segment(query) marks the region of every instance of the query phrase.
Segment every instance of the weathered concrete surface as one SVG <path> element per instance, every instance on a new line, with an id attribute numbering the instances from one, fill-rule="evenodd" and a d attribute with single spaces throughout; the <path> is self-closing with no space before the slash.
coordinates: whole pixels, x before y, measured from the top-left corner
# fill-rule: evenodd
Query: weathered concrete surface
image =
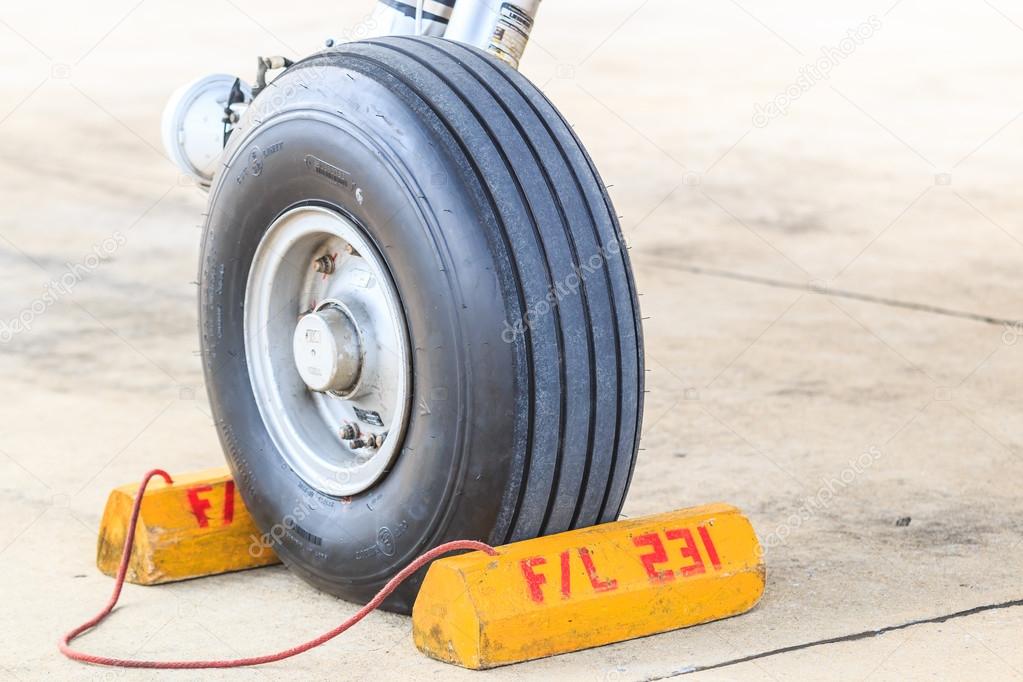
<path id="1" fill-rule="evenodd" d="M 867 2 L 841 7 L 818 3 L 546 2 L 523 68 L 576 124 L 611 188 L 633 250 L 646 322 L 649 392 L 642 455 L 625 512 L 635 515 L 719 499 L 744 508 L 770 547 L 765 600 L 749 615 L 705 626 L 486 673 L 485 677 L 547 676 L 628 680 L 658 677 L 777 649 L 1023 597 L 1023 397 L 1023 328 L 998 323 L 1020 318 L 1021 204 L 1023 14 L 1008 3 Z M 357 27 L 370 1 L 329 8 L 314 2 L 111 2 L 10 3 L 0 11 L 0 223 L 0 321 L 10 321 L 43 297 L 47 285 L 117 232 L 125 237 L 110 257 L 52 303 L 37 304 L 30 329 L 0 346 L 0 512 L 0 596 L 6 604 L 0 670 L 15 679 L 142 676 L 87 668 L 60 659 L 53 646 L 59 633 L 92 613 L 106 599 L 111 582 L 93 566 L 96 530 L 107 492 L 156 464 L 180 472 L 219 462 L 196 353 L 194 285 L 202 195 L 182 182 L 159 149 L 158 115 L 168 91 L 187 78 L 214 70 L 250 74 L 255 54 L 299 54 Z M 81 645 L 113 654 L 168 658 L 248 655 L 280 648 L 331 627 L 353 610 L 274 568 L 155 588 L 129 587 L 115 619 Z M 1023 669 L 1023 609 L 1018 607 L 760 659 L 698 674 L 705 679 L 1019 678 Z M 473 677 L 428 660 L 413 650 L 408 619 L 379 613 L 334 643 L 272 668 L 219 673 L 220 678 Z M 874 14 L 878 28 L 764 126 L 753 125 L 753 111 L 796 82 L 802 69 Z M 942 315 L 852 299 L 843 293 L 947 309 Z"/>

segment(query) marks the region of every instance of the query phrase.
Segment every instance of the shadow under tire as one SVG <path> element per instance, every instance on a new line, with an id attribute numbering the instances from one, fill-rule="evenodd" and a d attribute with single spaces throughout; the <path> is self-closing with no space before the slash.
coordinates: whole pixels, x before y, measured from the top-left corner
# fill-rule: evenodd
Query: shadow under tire
<path id="1" fill-rule="evenodd" d="M 603 183 L 577 137 L 546 97 L 522 75 L 478 50 L 436 38 L 393 37 L 353 43 L 311 57 L 290 68 L 257 97 L 232 136 L 210 194 L 200 265 L 200 328 L 206 384 L 218 433 L 241 494 L 262 532 L 251 551 L 271 547 L 292 570 L 323 591 L 364 603 L 396 572 L 428 548 L 452 539 L 478 539 L 495 545 L 615 520 L 619 515 L 635 464 L 642 410 L 644 372 L 639 307 L 621 230 Z M 257 344 L 246 343 L 246 296 L 254 260 L 270 227 L 294 212 L 337 216 L 357 228 L 386 271 L 399 300 L 409 353 L 407 410 L 394 455 L 381 475 L 362 491 L 341 495 L 296 471 L 294 453 L 282 452 L 253 387 L 252 370 L 279 345 L 272 334 Z M 389 610 L 409 613 L 422 579 L 422 571 L 384 602 Z M 293 318 L 307 303 L 296 299 L 282 309 Z M 308 268 L 308 261 L 280 267 Z"/>

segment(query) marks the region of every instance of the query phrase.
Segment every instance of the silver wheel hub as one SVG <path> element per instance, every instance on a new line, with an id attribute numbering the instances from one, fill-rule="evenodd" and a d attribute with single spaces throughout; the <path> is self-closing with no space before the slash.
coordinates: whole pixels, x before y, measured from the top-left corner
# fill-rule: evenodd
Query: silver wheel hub
<path id="1" fill-rule="evenodd" d="M 346 496 L 362 492 L 382 478 L 398 453 L 408 420 L 411 375 L 407 331 L 400 301 L 385 264 L 362 230 L 344 215 L 321 207 L 301 207 L 285 213 L 268 228 L 254 254 L 244 305 L 244 337 L 250 379 L 260 414 L 275 445 L 290 467 L 310 486 L 327 495 Z"/>
<path id="2" fill-rule="evenodd" d="M 356 386 L 361 368 L 361 347 L 358 331 L 352 319 L 341 308 L 328 303 L 322 310 L 303 315 L 296 326 L 293 342 L 294 359 L 299 374 L 310 390 L 322 392 L 329 391 L 342 395 L 349 393 Z"/>

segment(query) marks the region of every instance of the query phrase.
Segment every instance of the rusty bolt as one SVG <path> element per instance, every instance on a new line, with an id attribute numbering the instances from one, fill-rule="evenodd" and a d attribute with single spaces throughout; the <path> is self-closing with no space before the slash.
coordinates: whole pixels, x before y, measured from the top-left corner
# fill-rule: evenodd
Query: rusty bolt
<path id="1" fill-rule="evenodd" d="M 339 431 L 341 439 L 347 441 L 355 440 L 359 435 L 359 429 L 355 424 L 348 422 L 341 427 Z"/>
<path id="2" fill-rule="evenodd" d="M 387 436 L 386 432 L 378 434 L 371 437 L 372 446 L 376 448 L 380 448 L 382 447 Z"/>
<path id="3" fill-rule="evenodd" d="M 367 441 L 360 438 L 349 441 L 349 446 L 353 449 L 359 449 L 371 446 Z"/>
<path id="4" fill-rule="evenodd" d="M 313 260 L 312 265 L 314 272 L 321 273 L 328 275 L 333 273 L 335 269 L 335 264 L 333 259 L 329 255 L 325 255 Z"/>

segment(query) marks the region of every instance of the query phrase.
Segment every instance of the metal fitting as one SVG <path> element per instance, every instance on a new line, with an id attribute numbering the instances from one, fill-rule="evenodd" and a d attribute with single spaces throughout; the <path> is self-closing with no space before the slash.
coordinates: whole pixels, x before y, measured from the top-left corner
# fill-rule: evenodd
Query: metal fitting
<path id="1" fill-rule="evenodd" d="M 358 426 L 351 422 L 343 424 L 339 431 L 341 439 L 347 441 L 352 441 L 359 437 L 360 432 Z"/>
<path id="2" fill-rule="evenodd" d="M 352 426 L 356 433 L 356 437 L 352 438 L 344 438 L 349 432 L 342 429 L 342 437 L 348 441 L 348 445 L 353 449 L 358 449 L 367 448 L 378 449 L 382 447 L 387 436 L 387 433 L 362 435 L 357 433 L 357 427 Z"/>
<path id="3" fill-rule="evenodd" d="M 318 273 L 331 274 L 335 271 L 335 263 L 333 258 L 327 254 L 313 260 L 312 265 L 314 271 Z"/>

